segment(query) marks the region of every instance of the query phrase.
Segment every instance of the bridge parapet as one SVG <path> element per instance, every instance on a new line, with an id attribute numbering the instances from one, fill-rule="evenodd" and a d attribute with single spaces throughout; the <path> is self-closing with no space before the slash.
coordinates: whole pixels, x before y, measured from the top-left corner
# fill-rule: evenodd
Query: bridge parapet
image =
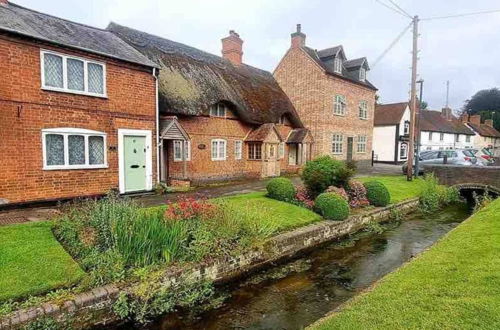
<path id="1" fill-rule="evenodd" d="M 435 176 L 441 184 L 452 186 L 461 185 L 476 185 L 489 186 L 493 190 L 500 190 L 500 166 L 469 166 L 447 165 L 435 164 L 437 165 L 424 165 L 424 171 L 427 173 L 434 173 Z"/>

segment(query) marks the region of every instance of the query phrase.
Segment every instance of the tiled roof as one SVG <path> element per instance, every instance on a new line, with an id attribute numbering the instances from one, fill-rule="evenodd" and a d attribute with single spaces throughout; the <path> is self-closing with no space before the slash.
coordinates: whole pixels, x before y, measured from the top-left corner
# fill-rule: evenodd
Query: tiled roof
<path id="1" fill-rule="evenodd" d="M 405 111 L 408 106 L 408 102 L 401 102 L 403 103 L 383 104 L 378 104 L 375 106 L 374 123 L 375 126 L 394 125 L 399 124 Z"/>
<path id="2" fill-rule="evenodd" d="M 0 5 L 0 31 L 4 31 L 10 33 L 43 41 L 84 51 L 147 66 L 156 66 L 153 62 L 115 35 L 109 31 L 96 28 L 59 18 L 22 7 L 10 2 L 7 4 Z"/>
<path id="3" fill-rule="evenodd" d="M 343 52 L 343 47 L 340 45 L 333 47 L 317 51 L 317 54 L 319 58 L 323 58 L 331 56 L 336 56 L 339 52 Z"/>
<path id="4" fill-rule="evenodd" d="M 374 90 L 377 90 L 377 88 L 367 80 L 363 81 L 356 79 L 351 75 L 347 75 L 341 74 L 334 72 L 332 66 L 327 64 L 325 60 L 323 60 L 326 56 L 322 54 L 320 58 L 319 52 L 321 52 L 308 47 L 303 47 L 304 51 L 321 67 L 324 69 L 327 74 L 352 82 L 356 84 L 361 85 Z"/>
<path id="5" fill-rule="evenodd" d="M 464 124 L 460 120 L 453 116 L 452 116 L 451 120 L 447 120 L 441 113 L 440 111 L 426 110 L 422 110 L 420 116 L 420 131 L 430 131 L 448 133 L 457 134 L 474 135 L 474 133 Z"/>
<path id="6" fill-rule="evenodd" d="M 222 101 L 233 105 L 237 114 L 243 121 L 253 124 L 276 123 L 285 113 L 296 128 L 303 126 L 293 105 L 276 81 L 270 72 L 266 71 L 244 64 L 237 66 L 223 58 L 180 43 L 126 27 L 111 23 L 107 29 L 113 32 L 160 66 L 159 87 L 159 98 L 160 112 L 165 113 L 196 116 L 200 115 L 212 105 Z"/>
<path id="7" fill-rule="evenodd" d="M 282 138 L 279 133 L 276 129 L 274 124 L 270 123 L 268 123 L 260 126 L 249 133 L 248 135 L 245 139 L 245 141 L 250 142 L 262 142 L 268 137 L 270 133 L 274 130 L 277 136 L 282 140 Z"/>
<path id="8" fill-rule="evenodd" d="M 482 136 L 491 137 L 500 137 L 500 132 L 495 129 L 495 128 L 485 124 L 481 124 L 479 125 L 468 122 L 467 124 L 476 132 L 480 135 Z"/>
<path id="9" fill-rule="evenodd" d="M 300 129 L 296 129 L 292 130 L 288 136 L 286 143 L 302 143 L 308 135 L 309 134 L 309 130 L 305 128 L 298 128 Z"/>
<path id="10" fill-rule="evenodd" d="M 366 56 L 361 58 L 345 61 L 343 63 L 344 67 L 347 69 L 357 68 L 362 66 L 362 65 L 366 63 L 366 65 L 368 68 Z"/>

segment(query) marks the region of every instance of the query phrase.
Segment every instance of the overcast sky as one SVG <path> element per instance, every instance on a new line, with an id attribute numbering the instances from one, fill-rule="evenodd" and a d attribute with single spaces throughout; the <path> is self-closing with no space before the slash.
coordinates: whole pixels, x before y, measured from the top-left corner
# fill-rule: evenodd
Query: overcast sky
<path id="1" fill-rule="evenodd" d="M 296 23 L 301 23 L 303 32 L 307 35 L 306 44 L 312 48 L 321 49 L 342 44 L 348 59 L 366 56 L 372 64 L 409 23 L 409 19 L 395 13 L 373 0 L 254 0 L 250 1 L 222 0 L 55 0 L 12 0 L 17 4 L 71 20 L 102 28 L 112 21 L 193 46 L 220 56 L 220 39 L 227 35 L 229 29 L 237 30 L 244 41 L 244 62 L 269 71 L 273 70 L 290 45 L 290 33 L 294 31 Z M 439 109 L 444 106 L 446 95 L 446 80 L 450 80 L 450 105 L 455 109 L 460 108 L 465 100 L 481 89 L 499 86 L 500 74 L 500 12 L 494 14 L 421 22 L 419 44 L 419 77 L 425 80 L 423 99 L 427 101 L 432 109 Z M 408 100 L 411 56 L 411 35 L 410 30 L 399 42 L 369 73 L 368 79 L 377 86 L 383 104 Z M 426 0 L 396 0 L 399 5 L 412 15 L 418 14 L 421 18 L 465 13 L 485 10 L 500 9 L 500 0 L 460 0 L 448 1 Z"/>

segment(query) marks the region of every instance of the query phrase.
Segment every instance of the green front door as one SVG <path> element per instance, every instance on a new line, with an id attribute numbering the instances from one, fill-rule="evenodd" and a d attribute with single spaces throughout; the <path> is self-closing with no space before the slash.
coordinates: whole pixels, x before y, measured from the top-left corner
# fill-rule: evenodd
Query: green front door
<path id="1" fill-rule="evenodd" d="M 124 136 L 124 146 L 125 190 L 126 192 L 146 190 L 146 137 L 142 136 Z"/>

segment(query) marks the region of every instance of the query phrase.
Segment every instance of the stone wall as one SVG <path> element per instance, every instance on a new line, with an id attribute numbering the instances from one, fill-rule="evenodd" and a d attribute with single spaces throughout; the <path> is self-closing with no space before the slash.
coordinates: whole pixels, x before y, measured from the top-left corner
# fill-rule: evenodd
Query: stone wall
<path id="1" fill-rule="evenodd" d="M 418 199 L 412 199 L 389 207 L 375 209 L 359 215 L 351 216 L 347 220 L 339 222 L 331 221 L 321 221 L 277 236 L 266 242 L 262 248 L 253 250 L 232 259 L 223 261 L 198 264 L 189 269 L 167 269 L 161 279 L 161 283 L 167 287 L 183 278 L 190 278 L 196 280 L 212 280 L 216 282 L 224 282 L 232 280 L 273 263 L 293 256 L 300 252 L 359 231 L 369 223 L 374 221 L 383 222 L 389 219 L 392 209 L 397 209 L 403 213 L 407 213 L 415 209 L 418 205 Z M 98 324 L 103 324 L 118 320 L 111 308 L 121 291 L 127 292 L 129 288 L 119 288 L 114 285 L 108 285 L 76 296 L 73 300 L 67 301 L 60 305 L 47 303 L 37 307 L 16 312 L 8 318 L 0 320 L 0 329 L 17 329 L 40 317 L 50 317 L 60 322 L 71 322 L 72 327 L 77 329 Z"/>

